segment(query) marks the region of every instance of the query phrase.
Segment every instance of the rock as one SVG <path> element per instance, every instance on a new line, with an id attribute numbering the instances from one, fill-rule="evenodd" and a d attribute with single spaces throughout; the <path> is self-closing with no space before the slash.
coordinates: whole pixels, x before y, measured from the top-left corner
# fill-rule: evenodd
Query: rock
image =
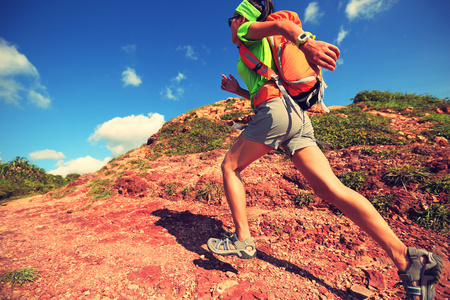
<path id="1" fill-rule="evenodd" d="M 233 280 L 226 280 L 228 281 L 224 281 L 220 283 L 219 283 L 215 289 L 215 291 L 216 291 L 220 294 L 224 293 L 227 289 L 239 284 L 237 281 Z"/>
<path id="2" fill-rule="evenodd" d="M 383 291 L 386 289 L 386 285 L 384 276 L 379 272 L 374 270 L 365 270 L 365 272 L 368 278 L 369 282 L 369 286 L 373 287 L 379 290 L 379 291 Z"/>
<path id="3" fill-rule="evenodd" d="M 356 298 L 359 299 L 366 299 L 372 296 L 373 294 L 371 291 L 364 287 L 359 285 L 353 285 L 350 289 L 350 294 Z"/>
<path id="4" fill-rule="evenodd" d="M 438 137 L 435 137 L 434 142 L 439 143 L 437 144 L 443 145 L 448 144 L 448 140 L 445 138 L 440 136 L 436 136 Z"/>

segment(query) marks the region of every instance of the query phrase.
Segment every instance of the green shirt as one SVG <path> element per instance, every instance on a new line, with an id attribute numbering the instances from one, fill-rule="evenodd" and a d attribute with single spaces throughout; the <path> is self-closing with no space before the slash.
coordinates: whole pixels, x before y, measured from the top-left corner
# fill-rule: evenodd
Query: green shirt
<path id="1" fill-rule="evenodd" d="M 270 67 L 274 70 L 276 70 L 276 66 L 273 60 L 272 54 L 268 40 L 266 38 L 259 40 L 249 40 L 245 38 L 245 34 L 246 35 L 251 24 L 255 23 L 255 21 L 249 21 L 240 26 L 237 32 L 237 35 L 241 42 L 263 63 Z M 250 98 L 252 101 L 252 108 L 253 106 L 253 97 L 256 92 L 269 80 L 253 71 L 245 65 L 245 64 L 240 57 L 237 64 L 237 69 L 240 76 L 243 80 L 246 85 L 248 90 L 250 93 Z"/>

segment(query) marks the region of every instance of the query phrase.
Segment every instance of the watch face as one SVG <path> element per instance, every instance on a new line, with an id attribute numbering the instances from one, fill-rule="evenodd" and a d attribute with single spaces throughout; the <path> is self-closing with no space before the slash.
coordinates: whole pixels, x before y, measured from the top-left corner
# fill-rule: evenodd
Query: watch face
<path id="1" fill-rule="evenodd" d="M 303 33 L 300 37 L 302 40 L 306 38 L 308 36 L 307 33 Z"/>

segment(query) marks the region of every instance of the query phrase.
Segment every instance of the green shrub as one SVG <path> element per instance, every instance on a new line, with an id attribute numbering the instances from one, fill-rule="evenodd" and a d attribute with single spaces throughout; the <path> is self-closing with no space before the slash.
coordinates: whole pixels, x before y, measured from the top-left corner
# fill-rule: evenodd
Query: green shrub
<path id="1" fill-rule="evenodd" d="M 421 211 L 415 210 L 414 219 L 415 222 L 422 227 L 430 229 L 439 233 L 445 236 L 450 236 L 450 208 L 445 205 L 433 204 L 426 210 Z"/>
<path id="2" fill-rule="evenodd" d="M 381 144 L 386 145 L 399 144 L 399 142 L 394 136 L 394 132 L 389 127 L 390 120 L 386 118 L 376 117 L 364 112 L 358 106 L 350 106 L 350 107 L 334 111 L 328 114 L 311 118 L 315 131 L 316 138 L 320 141 L 332 143 L 334 149 L 339 149 L 357 145 L 364 145 L 368 146 Z M 347 117 L 340 116 L 344 113 Z"/>
<path id="3" fill-rule="evenodd" d="M 189 121 L 182 125 L 176 124 L 169 125 L 162 128 L 158 140 L 161 142 L 150 148 L 149 159 L 155 159 L 162 155 L 166 155 L 170 156 L 175 155 L 183 155 L 193 153 L 198 153 L 205 152 L 217 149 L 224 149 L 229 148 L 230 144 L 227 140 L 231 134 L 232 130 L 229 126 L 203 118 L 198 118 Z"/>
<path id="4" fill-rule="evenodd" d="M 226 113 L 223 115 L 221 117 L 222 120 L 234 120 L 247 115 L 247 113 L 238 111 L 239 112 Z"/>
<path id="5" fill-rule="evenodd" d="M 294 200 L 295 204 L 301 208 L 311 205 L 314 202 L 315 198 L 314 194 L 308 193 L 299 193 L 295 195 Z"/>
<path id="6" fill-rule="evenodd" d="M 170 198 L 173 198 L 176 194 L 176 190 L 178 186 L 178 183 L 176 182 L 172 182 L 164 185 L 164 190 Z"/>
<path id="7" fill-rule="evenodd" d="M 360 92 L 352 99 L 354 104 L 360 103 L 364 103 L 376 109 L 390 109 L 398 111 L 402 111 L 409 107 L 413 108 L 414 114 L 423 114 L 427 112 L 431 112 L 436 111 L 437 108 L 441 108 L 449 104 L 447 99 L 441 99 L 431 95 L 418 95 L 410 93 L 402 93 L 398 92 L 394 93 L 385 91 L 372 90 L 374 91 L 364 91 Z"/>
<path id="8" fill-rule="evenodd" d="M 44 169 L 38 167 L 28 162 L 27 158 L 21 157 L 16 157 L 14 160 L 6 163 L 0 163 L 0 202 L 8 201 L 17 198 L 39 194 L 44 194 L 48 192 L 64 186 L 77 179 L 81 175 L 75 174 L 68 174 L 65 179 L 59 175 L 53 175 L 46 173 Z"/>
<path id="9" fill-rule="evenodd" d="M 103 180 L 97 179 L 91 183 L 87 186 L 91 188 L 90 195 L 93 196 L 92 201 L 92 202 L 98 199 L 100 199 L 105 200 L 110 198 L 111 196 L 111 192 L 112 188 L 111 184 L 111 180 L 107 179 Z"/>
<path id="10" fill-rule="evenodd" d="M 382 195 L 375 197 L 369 199 L 369 200 L 375 208 L 380 214 L 385 215 L 390 211 L 390 207 L 391 207 L 393 203 L 394 197 L 392 194 L 384 194 L 386 195 Z"/>
<path id="11" fill-rule="evenodd" d="M 437 136 L 445 137 L 446 139 L 450 139 L 450 115 L 448 114 L 431 114 L 421 119 L 423 121 L 427 121 L 435 123 L 431 129 L 424 132 L 425 136 L 432 140 Z"/>
<path id="12" fill-rule="evenodd" d="M 6 273 L 1 276 L 0 281 L 3 282 L 9 282 L 11 285 L 12 288 L 15 285 L 19 285 L 21 286 L 26 283 L 33 282 L 35 278 L 40 276 L 35 272 L 33 268 L 23 268 L 25 269 L 20 269 L 6 272 Z"/>
<path id="13" fill-rule="evenodd" d="M 406 189 L 408 184 L 412 183 L 416 183 L 423 184 L 430 175 L 430 173 L 424 168 L 417 167 L 409 165 L 402 166 L 395 166 L 391 168 L 386 170 L 382 178 L 388 185 L 393 186 L 402 186 Z"/>
<path id="14" fill-rule="evenodd" d="M 437 194 L 443 192 L 449 194 L 450 194 L 450 175 L 447 174 L 440 177 L 433 178 L 429 178 L 429 179 L 425 181 L 423 188 L 426 192 L 433 193 Z"/>
<path id="15" fill-rule="evenodd" d="M 205 183 L 197 190 L 196 199 L 205 201 L 208 203 L 212 201 L 214 199 L 216 199 L 216 202 L 221 200 L 220 199 L 224 193 L 223 185 L 218 183 Z"/>
<path id="16" fill-rule="evenodd" d="M 344 185 L 352 189 L 357 191 L 358 190 L 364 185 L 366 181 L 368 176 L 364 174 L 366 173 L 362 170 L 354 172 L 353 171 L 345 173 L 344 173 L 338 177 Z"/>

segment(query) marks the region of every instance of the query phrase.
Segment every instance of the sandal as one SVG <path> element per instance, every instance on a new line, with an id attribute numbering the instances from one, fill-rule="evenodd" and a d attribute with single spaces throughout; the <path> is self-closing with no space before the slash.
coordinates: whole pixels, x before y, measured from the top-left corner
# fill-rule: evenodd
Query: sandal
<path id="1" fill-rule="evenodd" d="M 435 254 L 419 249 L 412 247 L 408 247 L 407 254 L 411 262 L 411 266 L 406 270 L 402 271 L 398 271 L 398 274 L 403 283 L 407 296 L 407 300 L 413 300 L 415 296 L 421 296 L 421 300 L 431 300 L 435 298 L 435 284 L 438 283 L 443 266 L 442 258 Z M 422 257 L 426 257 L 427 261 L 424 265 L 421 260 Z M 420 284 L 416 286 L 413 283 L 417 281 Z"/>
<path id="2" fill-rule="evenodd" d="M 225 238 L 221 239 L 210 238 L 207 243 L 208 249 L 215 254 L 222 255 L 222 256 L 235 255 L 242 259 L 249 259 L 253 258 L 256 254 L 256 249 L 253 236 L 241 241 L 237 238 L 236 234 L 229 236 L 223 234 Z M 230 244 L 232 244 L 235 249 L 230 249 Z M 250 251 L 247 249 L 249 246 L 253 248 Z M 223 244 L 223 250 L 219 249 Z"/>

